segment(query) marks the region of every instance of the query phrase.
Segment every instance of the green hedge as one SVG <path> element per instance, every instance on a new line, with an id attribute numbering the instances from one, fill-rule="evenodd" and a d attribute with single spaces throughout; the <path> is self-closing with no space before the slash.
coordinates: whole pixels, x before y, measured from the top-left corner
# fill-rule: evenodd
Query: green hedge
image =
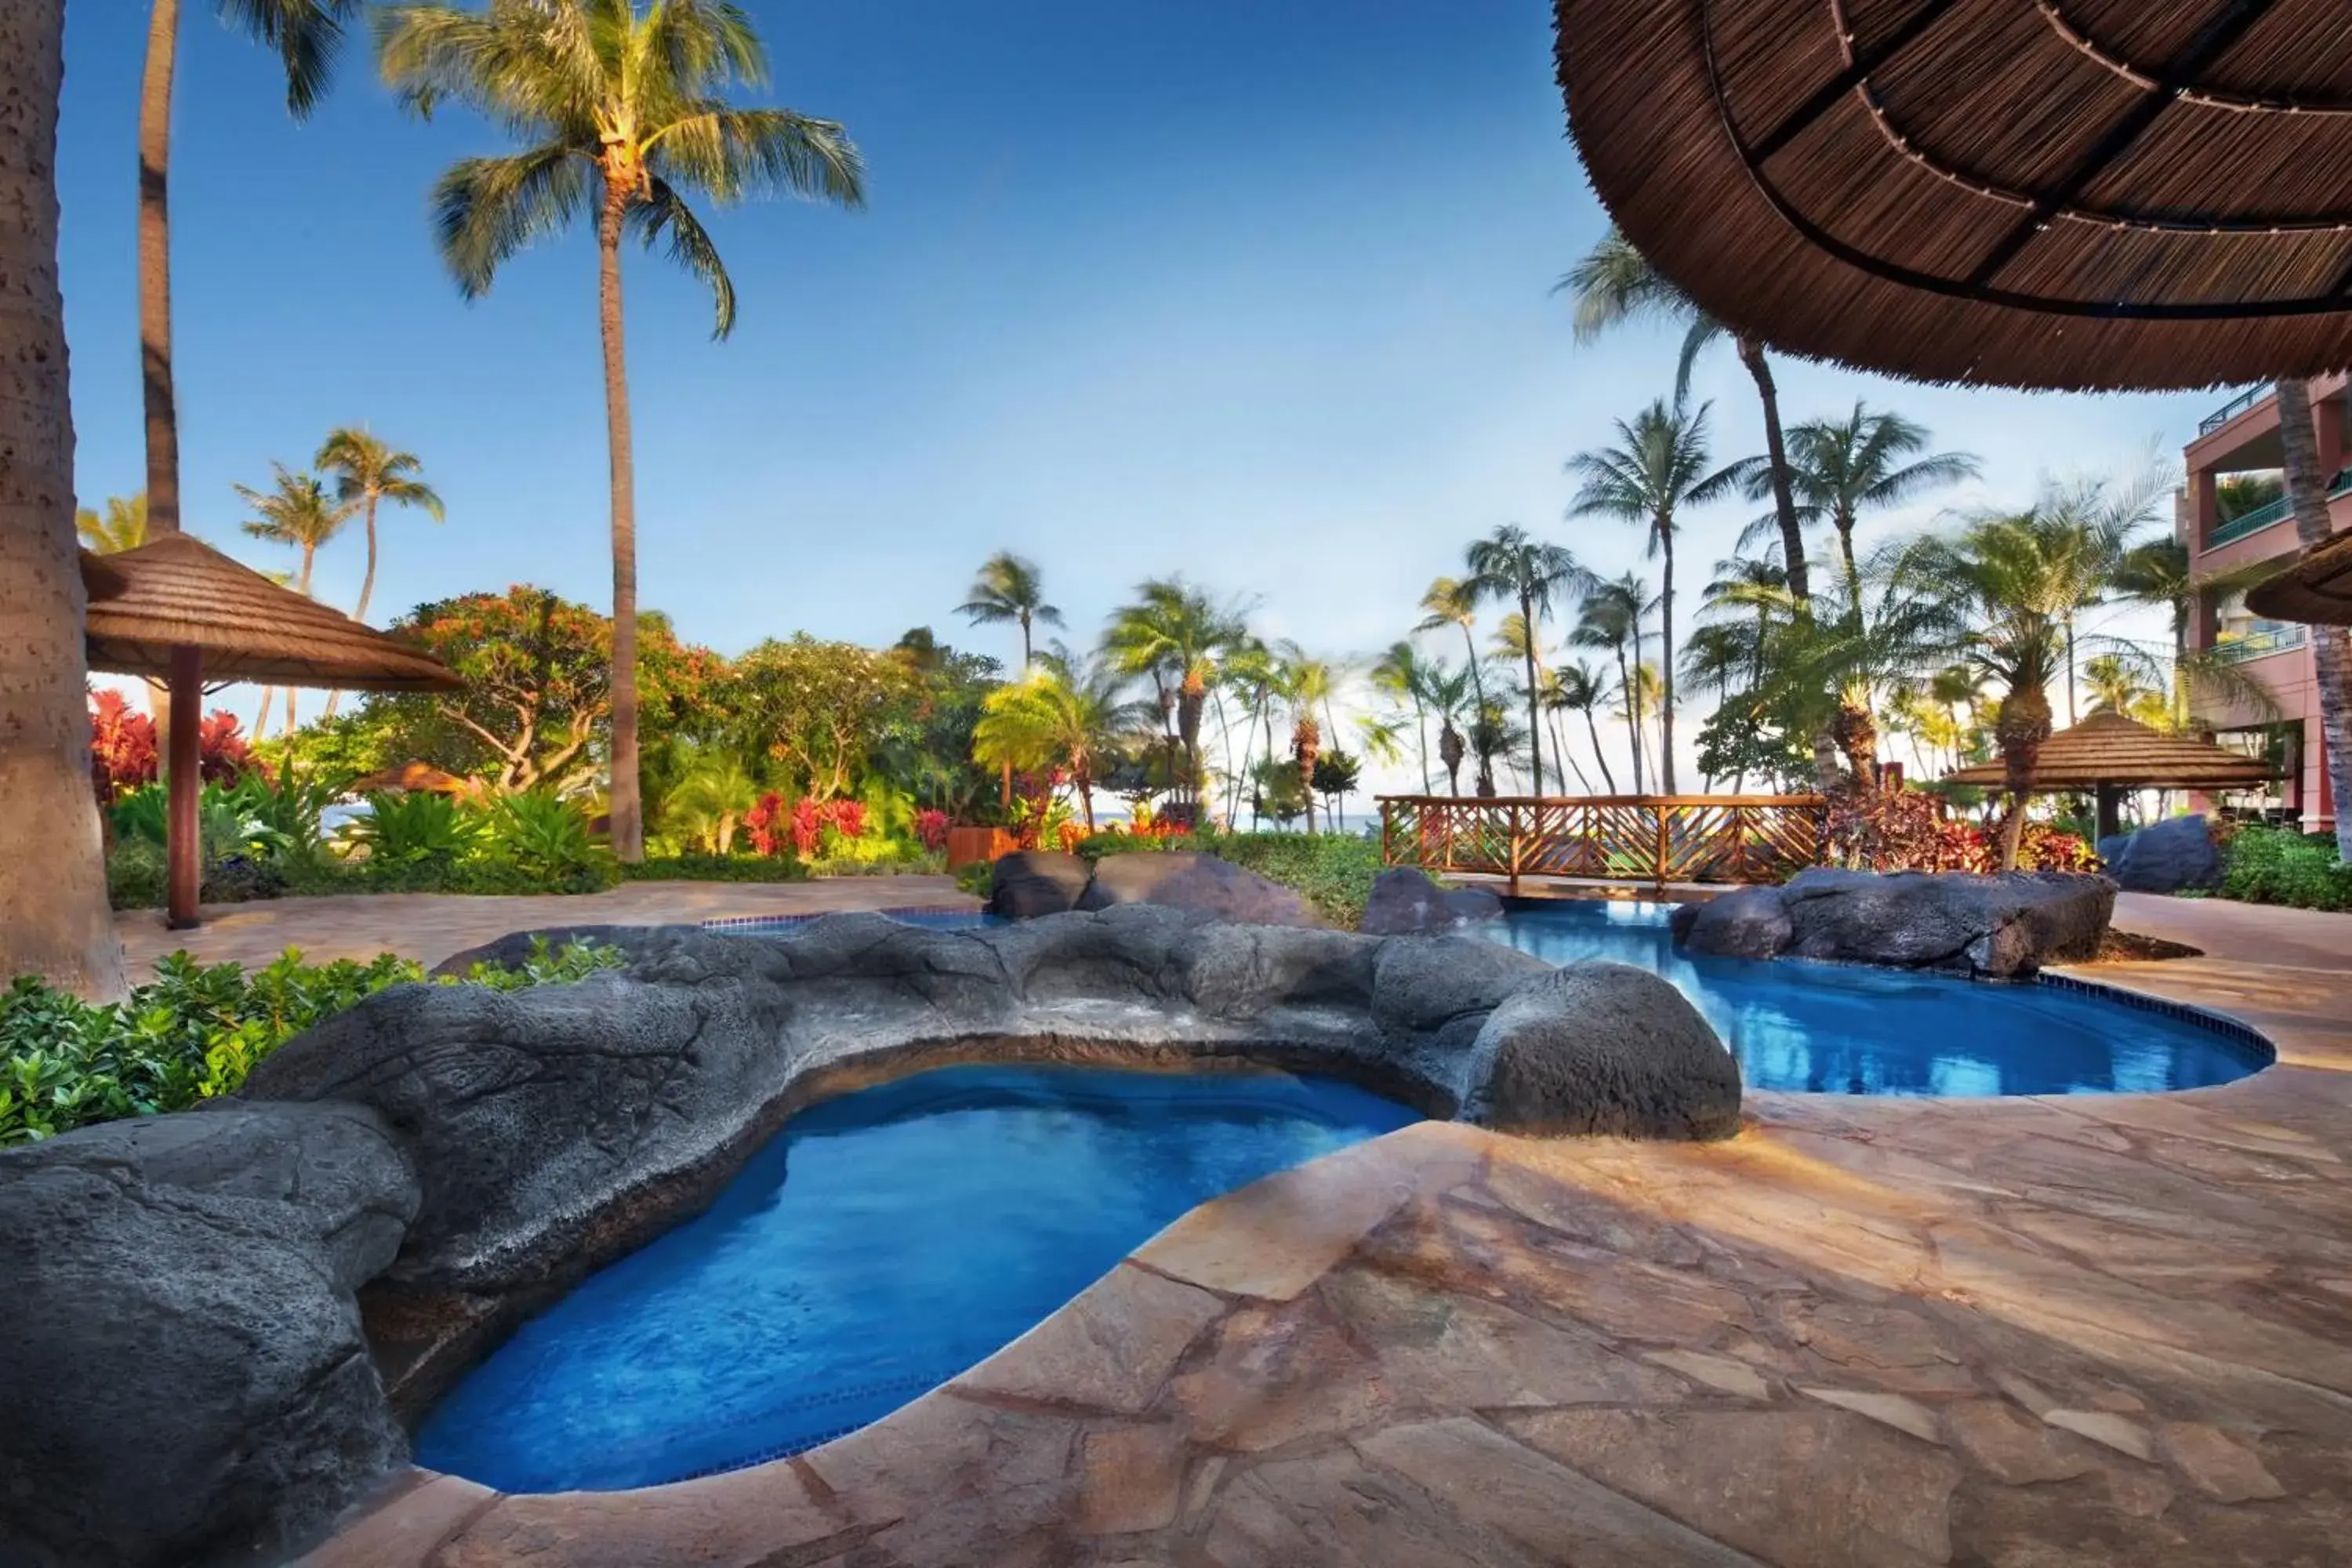
<path id="1" fill-rule="evenodd" d="M 1354 930 L 1360 922 L 1372 882 L 1382 868 L 1379 842 L 1368 837 L 1343 834 L 1255 833 L 1235 834 L 1210 833 L 1166 838 L 1101 834 L 1082 843 L 1077 853 L 1090 859 L 1132 851 L 1194 851 L 1212 854 L 1301 892 L 1322 914 L 1345 929 Z"/>
<path id="2" fill-rule="evenodd" d="M 643 862 L 620 867 L 620 879 L 625 881 L 681 880 L 753 883 L 779 883 L 804 881 L 812 875 L 808 867 L 793 856 L 680 854 L 647 857 Z"/>
<path id="3" fill-rule="evenodd" d="M 2327 910 L 2352 910 L 2352 868 L 2340 860 L 2333 838 L 2254 826 L 2239 826 L 2225 847 L 2222 895 L 2235 900 Z"/>
<path id="4" fill-rule="evenodd" d="M 90 1004 L 24 975 L 0 994 L 0 1146 L 48 1137 L 88 1124 L 132 1116 L 183 1110 L 238 1089 L 254 1066 L 295 1036 L 394 984 L 426 980 L 421 964 L 387 953 L 365 964 L 347 960 L 309 965 L 290 948 L 277 962 L 249 973 L 233 962 L 205 968 L 181 952 L 158 962 L 156 981 L 135 988 L 122 1004 Z M 577 942 L 551 951 L 541 939 L 522 966 L 509 969 L 476 964 L 464 978 L 442 977 L 438 984 L 476 984 L 503 989 L 571 982 L 621 962 L 619 950 Z"/>

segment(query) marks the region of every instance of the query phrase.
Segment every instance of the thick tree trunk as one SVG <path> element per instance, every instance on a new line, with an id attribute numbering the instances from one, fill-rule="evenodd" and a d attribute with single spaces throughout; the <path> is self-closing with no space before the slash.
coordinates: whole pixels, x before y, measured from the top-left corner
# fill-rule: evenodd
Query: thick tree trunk
<path id="1" fill-rule="evenodd" d="M 123 990 L 122 957 L 108 905 L 99 817 L 92 793 L 83 626 L 86 600 L 78 563 L 68 357 L 57 264 L 58 209 L 54 163 L 62 58 L 61 0 L 18 0 L 0 13 L 0 980 L 26 973 L 89 997 L 112 999 Z"/>
<path id="2" fill-rule="evenodd" d="M 614 854 L 625 864 L 643 859 L 643 831 L 639 759 L 636 651 L 636 588 L 633 458 L 625 356 L 619 246 L 628 185 L 607 176 L 605 200 L 600 220 L 600 321 L 607 403 L 613 581 L 613 633 L 610 684 L 611 724 L 608 800 L 609 838 Z"/>
<path id="3" fill-rule="evenodd" d="M 1736 339 L 1738 355 L 1757 386 L 1763 412 L 1772 491 L 1784 553 L 1784 564 L 1790 592 L 1801 606 L 1810 605 L 1809 572 L 1803 539 L 1795 507 L 1775 384 L 1761 342 L 1743 334 Z"/>
<path id="4" fill-rule="evenodd" d="M 2340 859 L 2352 865 L 2352 635 L 2342 626 L 2314 626 L 2310 629 L 2314 647 L 2326 762 L 2335 812 L 2335 829 Z M 2306 384 L 2298 378 L 2277 382 L 2284 477 L 2303 553 L 2307 555 L 2326 543 L 2331 533 L 2326 492 L 2329 476 L 2321 473 Z"/>
<path id="5" fill-rule="evenodd" d="M 139 197 L 137 229 L 138 284 L 145 439 L 148 536 L 180 531 L 179 464 L 173 363 L 167 183 L 179 0 L 152 0 L 138 130 Z"/>

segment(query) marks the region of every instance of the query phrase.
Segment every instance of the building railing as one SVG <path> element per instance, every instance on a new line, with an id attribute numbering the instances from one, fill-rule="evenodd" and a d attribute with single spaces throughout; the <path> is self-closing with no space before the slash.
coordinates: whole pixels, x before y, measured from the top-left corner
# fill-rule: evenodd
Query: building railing
<path id="1" fill-rule="evenodd" d="M 2299 625 L 2279 625 L 2242 635 L 2218 637 L 2212 647 L 2215 657 L 2229 662 L 2241 662 L 2301 647 L 2306 642 L 2306 628 Z"/>
<path id="2" fill-rule="evenodd" d="M 2215 525 L 2206 535 L 2203 549 L 2210 550 L 2242 538 L 2290 518 L 2292 514 L 2292 498 L 2283 497 L 2263 506 Z M 2330 500 L 2352 492 L 2352 466 L 2337 470 L 2330 480 L 2327 494 Z"/>
<path id="3" fill-rule="evenodd" d="M 1417 866 L 1424 870 L 1501 875 L 1516 885 L 1522 877 L 1539 876 L 1664 884 L 1668 882 L 1773 883 L 1821 860 L 1826 802 L 1815 795 L 1513 797 L 1380 796 L 1383 863 Z"/>
<path id="4" fill-rule="evenodd" d="M 2249 388 L 2200 421 L 2199 435 L 2210 434 L 2238 416 L 2274 395 L 2274 384 Z"/>

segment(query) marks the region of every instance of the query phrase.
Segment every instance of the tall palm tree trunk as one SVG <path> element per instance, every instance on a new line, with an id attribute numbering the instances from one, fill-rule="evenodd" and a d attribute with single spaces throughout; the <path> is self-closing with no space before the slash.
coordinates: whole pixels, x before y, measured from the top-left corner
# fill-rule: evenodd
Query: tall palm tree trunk
<path id="1" fill-rule="evenodd" d="M 138 139 L 140 170 L 137 233 L 139 311 L 144 414 L 148 527 L 150 537 L 180 531 L 179 464 L 172 351 L 171 300 L 167 185 L 179 0 L 152 0 L 142 79 Z"/>
<path id="2" fill-rule="evenodd" d="M 636 590 L 633 457 L 625 355 L 619 246 L 632 179 L 607 169 L 599 229 L 599 303 L 608 423 L 614 592 L 611 676 L 611 748 L 608 797 L 609 839 L 613 851 L 623 863 L 636 863 L 643 858 L 636 671 Z"/>
<path id="3" fill-rule="evenodd" d="M 1528 741 L 1530 747 L 1533 793 L 1540 797 L 1545 787 L 1541 747 L 1541 724 L 1535 658 L 1536 624 L 1534 607 L 1528 596 L 1522 595 L 1519 600 L 1524 641 L 1523 651 L 1528 697 Z"/>
<path id="4" fill-rule="evenodd" d="M 1432 788 L 1429 763 L 1429 752 L 1425 710 L 1418 690 L 1413 693 L 1413 703 L 1416 720 L 1418 761 L 1420 769 L 1420 788 L 1422 793 L 1429 793 Z"/>
<path id="5" fill-rule="evenodd" d="M 250 732 L 253 740 L 257 742 L 264 737 L 267 726 L 277 695 L 277 689 L 273 687 L 263 687 L 260 706 Z M 159 753 L 162 746 L 161 731 L 159 727 Z"/>
<path id="6" fill-rule="evenodd" d="M 1809 573 L 1801 531 L 1796 511 L 1775 383 L 1760 341 L 1743 334 L 1736 339 L 1738 356 L 1757 386 L 1764 418 L 1769 464 L 1776 513 L 1782 542 L 1788 588 L 1801 609 L 1810 604 Z"/>
<path id="7" fill-rule="evenodd" d="M 1664 794 L 1670 795 L 1677 793 L 1674 738 L 1675 706 L 1674 555 L 1672 527 L 1668 524 L 1662 527 L 1662 635 L 1659 773 Z"/>
<path id="8" fill-rule="evenodd" d="M 376 522 L 379 496 L 372 489 L 366 494 L 363 518 L 366 549 L 366 562 L 362 587 L 352 616 L 355 621 L 365 623 L 377 566 L 378 550 Z M 335 689 L 329 692 L 323 717 L 330 719 L 334 718 L 342 691 Z"/>
<path id="9" fill-rule="evenodd" d="M 297 592 L 306 597 L 310 596 L 316 545 L 306 542 L 303 547 L 296 587 Z M 285 719 L 284 732 L 290 737 L 298 727 L 297 707 L 299 689 L 290 685 L 285 689 Z"/>
<path id="10" fill-rule="evenodd" d="M 1617 661 L 1620 668 L 1621 689 L 1625 698 L 1625 711 L 1636 794 L 1647 794 L 1643 763 L 1643 748 L 1641 734 L 1641 706 L 1637 678 L 1628 668 L 1623 644 L 1620 643 L 1617 648 Z M 1639 640 L 1637 637 L 1634 641 L 1636 666 L 1638 669 Z"/>
<path id="11" fill-rule="evenodd" d="M 1582 710 L 1587 723 L 1589 735 L 1608 793 L 1613 795 L 1616 792 L 1613 775 L 1607 765 L 1598 733 L 1597 726 L 1591 707 L 1588 706 Z"/>
<path id="12" fill-rule="evenodd" d="M 1858 618 L 1863 613 L 1863 590 L 1853 538 L 1856 520 L 1851 516 L 1841 514 L 1836 520 L 1836 530 L 1839 539 L 1842 564 L 1849 598 L 1849 613 Z"/>
<path id="13" fill-rule="evenodd" d="M 2315 626 L 2310 628 L 2315 656 L 2326 763 L 2333 802 L 2339 858 L 2352 865 L 2352 636 L 2342 626 Z M 2276 383 L 2283 447 L 2283 468 L 2303 553 L 2307 555 L 2326 543 L 2331 532 L 2326 495 L 2327 476 L 2321 474 L 2306 383 L 2291 377 Z"/>
<path id="14" fill-rule="evenodd" d="M 63 6 L 58 0 L 0 6 L 0 362 L 12 367 L 0 408 L 0 977 L 28 973 L 89 997 L 113 998 L 123 992 L 122 958 L 108 906 L 99 818 L 93 801 L 83 630 L 86 599 L 78 564 L 68 358 L 57 268 L 58 209 L 54 165 L 62 58 Z"/>

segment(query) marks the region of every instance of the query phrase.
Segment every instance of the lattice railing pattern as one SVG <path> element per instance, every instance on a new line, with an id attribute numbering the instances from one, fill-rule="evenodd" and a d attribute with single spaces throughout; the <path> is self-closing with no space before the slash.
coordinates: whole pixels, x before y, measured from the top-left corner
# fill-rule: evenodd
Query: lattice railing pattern
<path id="1" fill-rule="evenodd" d="M 1384 863 L 1415 865 L 1428 870 L 1642 881 L 1772 883 L 1820 860 L 1824 802 L 1818 796 L 1698 796 L 1502 797 L 1381 796 Z"/>

